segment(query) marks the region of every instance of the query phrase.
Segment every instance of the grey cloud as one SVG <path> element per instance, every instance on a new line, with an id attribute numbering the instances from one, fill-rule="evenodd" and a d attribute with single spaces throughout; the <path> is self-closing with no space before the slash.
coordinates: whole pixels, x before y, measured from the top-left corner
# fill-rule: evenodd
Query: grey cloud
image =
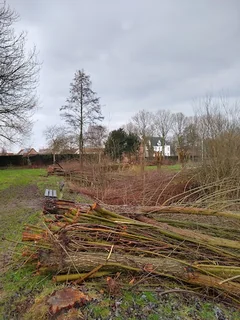
<path id="1" fill-rule="evenodd" d="M 208 92 L 217 93 L 223 89 L 227 92 L 230 98 L 238 98 L 240 94 L 239 74 L 240 70 L 240 2 L 236 0 L 203 0 L 199 1 L 185 0 L 125 0 L 121 1 L 103 0 L 8 0 L 9 4 L 19 12 L 21 19 L 17 26 L 19 30 L 24 29 L 29 31 L 29 47 L 35 42 L 40 52 L 40 57 L 43 61 L 39 91 L 42 109 L 34 116 L 38 120 L 34 129 L 36 145 L 44 145 L 44 138 L 39 138 L 46 124 L 59 122 L 59 108 L 68 96 L 69 86 L 77 69 L 84 68 L 91 76 L 93 87 L 102 99 L 105 122 L 113 128 L 125 123 L 134 113 L 143 108 L 153 111 L 163 107 L 175 111 L 184 111 L 190 115 L 192 99 L 204 96 Z"/>

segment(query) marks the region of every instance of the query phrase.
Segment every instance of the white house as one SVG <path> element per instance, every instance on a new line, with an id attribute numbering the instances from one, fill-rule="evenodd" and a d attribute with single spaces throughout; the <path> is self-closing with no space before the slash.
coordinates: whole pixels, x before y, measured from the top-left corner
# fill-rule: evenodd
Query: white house
<path id="1" fill-rule="evenodd" d="M 156 151 L 157 152 L 163 152 L 163 148 L 161 144 L 160 138 L 158 137 L 150 137 L 149 140 L 149 148 L 152 148 L 155 154 Z M 164 156 L 170 156 L 171 154 L 171 150 L 170 145 L 166 144 L 164 147 Z M 153 154 L 154 157 L 156 155 L 154 154 Z"/>

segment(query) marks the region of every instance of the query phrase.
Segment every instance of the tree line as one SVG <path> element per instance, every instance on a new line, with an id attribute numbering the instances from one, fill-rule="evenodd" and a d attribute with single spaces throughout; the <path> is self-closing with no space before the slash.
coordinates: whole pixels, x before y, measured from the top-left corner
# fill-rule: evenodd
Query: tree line
<path id="1" fill-rule="evenodd" d="M 240 108 L 237 102 L 231 103 L 226 98 L 209 96 L 198 100 L 195 106 L 195 112 L 193 116 L 187 116 L 182 112 L 173 113 L 168 110 L 162 109 L 152 112 L 145 110 L 138 111 L 127 124 L 109 133 L 102 123 L 103 119 L 102 110 L 99 97 L 93 89 L 90 76 L 82 69 L 76 71 L 70 84 L 69 93 L 65 103 L 59 109 L 62 118 L 65 122 L 65 126 L 57 125 L 47 127 L 44 133 L 50 149 L 55 153 L 63 152 L 73 148 L 78 148 L 81 160 L 85 147 L 105 147 L 106 152 L 114 159 L 121 157 L 123 153 L 137 153 L 141 144 L 143 149 L 147 148 L 149 137 L 155 136 L 159 138 L 163 151 L 166 144 L 170 144 L 172 153 L 176 154 L 180 149 L 193 155 L 197 155 L 209 165 L 209 159 L 215 162 L 213 169 L 218 164 L 219 175 L 227 168 L 232 167 L 231 158 L 239 162 L 240 154 Z M 15 34 L 14 24 L 20 17 L 4 3 L 0 6 L 0 139 L 4 147 L 4 141 L 19 142 L 31 129 L 31 117 L 37 106 L 37 99 L 36 90 L 38 83 L 38 77 L 41 64 L 38 60 L 38 56 L 35 48 L 29 51 L 26 50 L 26 33 Z"/>
<path id="2" fill-rule="evenodd" d="M 151 112 L 146 110 L 141 110 L 134 115 L 131 120 L 123 128 L 127 134 L 133 134 L 140 139 L 135 141 L 138 148 L 141 142 L 144 149 L 150 149 L 149 142 L 149 137 L 156 137 L 160 140 L 163 151 L 166 144 L 169 144 L 173 155 L 178 155 L 179 152 L 183 152 L 193 158 L 197 157 L 203 161 L 205 159 L 218 159 L 226 157 L 230 158 L 234 157 L 239 159 L 240 155 L 240 108 L 237 102 L 231 103 L 226 99 L 222 97 L 214 97 L 209 95 L 199 100 L 195 103 L 195 114 L 192 116 L 186 116 L 183 112 L 172 113 L 171 111 L 162 109 L 155 112 Z M 109 150 L 109 144 L 116 147 L 116 133 L 121 131 L 113 131 L 109 136 L 107 142 L 107 147 Z M 136 147 L 131 149 L 136 150 Z"/>
<path id="3" fill-rule="evenodd" d="M 48 128 L 45 133 L 48 140 L 53 149 L 64 147 L 65 144 L 77 146 L 80 152 L 80 157 L 84 150 L 84 146 L 95 147 L 101 147 L 105 146 L 105 152 L 114 159 L 120 159 L 124 153 L 137 153 L 141 144 L 144 150 L 149 149 L 149 137 L 156 137 L 160 140 L 163 151 L 166 144 L 170 144 L 173 156 L 182 151 L 191 155 L 192 157 L 197 156 L 202 159 L 208 157 L 216 158 L 217 149 L 215 143 L 220 139 L 221 142 L 234 137 L 234 144 L 239 141 L 240 121 L 240 109 L 237 103 L 231 104 L 227 99 L 208 96 L 197 102 L 195 106 L 195 114 L 192 116 L 187 116 L 181 112 L 173 113 L 169 110 L 161 109 L 155 112 L 151 112 L 147 110 L 140 110 L 132 117 L 128 123 L 119 128 L 108 133 L 106 127 L 100 124 L 103 119 L 101 109 L 100 100 L 92 89 L 92 84 L 90 80 L 90 76 L 86 74 L 84 70 L 76 71 L 73 82 L 70 85 L 70 94 L 65 105 L 60 108 L 61 114 L 67 125 L 67 128 L 59 127 Z M 220 147 L 230 149 L 230 141 L 228 146 Z"/>

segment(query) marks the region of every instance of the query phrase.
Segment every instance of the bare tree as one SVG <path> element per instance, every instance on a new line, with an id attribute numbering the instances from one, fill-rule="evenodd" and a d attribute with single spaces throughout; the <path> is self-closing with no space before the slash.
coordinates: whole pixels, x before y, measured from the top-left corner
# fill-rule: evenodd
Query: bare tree
<path id="1" fill-rule="evenodd" d="M 107 129 L 105 126 L 99 125 L 90 125 L 86 133 L 86 144 L 92 147 L 102 147 L 105 142 L 107 138 Z"/>
<path id="2" fill-rule="evenodd" d="M 140 111 L 132 117 L 133 125 L 134 123 L 137 132 L 141 139 L 145 141 L 146 143 L 146 139 L 150 137 L 153 133 L 154 128 L 153 124 L 154 116 L 151 112 L 144 110 L 142 110 Z"/>
<path id="3" fill-rule="evenodd" d="M 186 126 L 187 128 L 188 123 L 188 119 L 184 114 L 180 112 L 180 113 L 173 114 L 172 128 L 174 133 L 177 145 L 177 148 L 181 148 L 180 149 L 184 148 L 185 144 L 185 140 L 184 133 Z"/>
<path id="4" fill-rule="evenodd" d="M 142 168 L 143 170 L 145 165 L 146 147 L 148 147 L 148 151 L 150 150 L 150 146 L 148 144 L 149 137 L 152 136 L 154 128 L 153 124 L 154 122 L 154 117 L 152 113 L 148 111 L 144 110 L 140 110 L 136 115 L 132 117 L 132 121 L 135 126 L 136 130 L 136 131 L 142 142 L 142 158 L 141 156 L 142 164 Z"/>
<path id="5" fill-rule="evenodd" d="M 78 134 L 80 160 L 82 164 L 82 157 L 84 150 L 84 133 L 88 125 L 96 125 L 98 121 L 102 121 L 103 117 L 101 111 L 101 106 L 99 100 L 95 92 L 91 89 L 92 83 L 90 80 L 90 76 L 85 73 L 84 70 L 80 70 L 75 73 L 73 82 L 70 85 L 70 94 L 66 104 L 60 108 L 62 112 L 61 116 L 65 119 L 66 123 Z"/>
<path id="6" fill-rule="evenodd" d="M 37 59 L 36 48 L 29 52 L 26 51 L 26 33 L 23 32 L 18 35 L 14 32 L 13 24 L 18 20 L 18 16 L 15 11 L 11 10 L 4 1 L 0 8 L 0 139 L 3 140 L 13 142 L 17 142 L 21 136 L 27 132 L 31 127 L 31 123 L 30 119 L 33 112 L 37 105 L 36 91 L 36 87 L 38 83 L 38 77 L 40 65 Z"/>
<path id="7" fill-rule="evenodd" d="M 195 158 L 193 157 L 200 154 L 199 152 L 201 145 L 201 141 L 199 131 L 199 121 L 198 117 L 194 116 L 196 117 L 188 117 L 188 123 L 184 130 L 183 135 L 184 133 L 184 140 L 187 147 L 191 152 L 192 160 Z"/>
<path id="8" fill-rule="evenodd" d="M 61 153 L 64 150 L 68 149 L 69 137 L 68 137 L 66 128 L 56 125 L 52 125 L 54 126 L 49 126 L 45 129 L 44 134 L 48 144 L 48 146 L 51 150 L 53 155 L 53 163 L 57 162 L 56 161 L 56 155 L 57 153 Z"/>
<path id="9" fill-rule="evenodd" d="M 129 133 L 138 134 L 138 128 L 136 127 L 136 123 L 135 125 L 132 121 L 128 122 L 127 124 L 123 126 L 123 130 L 124 129 L 126 133 L 131 134 Z"/>
<path id="10" fill-rule="evenodd" d="M 202 180 L 217 181 L 223 178 L 232 178 L 239 181 L 240 173 L 239 167 L 240 137 L 240 108 L 238 103 L 230 104 L 230 102 L 223 98 L 215 98 L 208 96 L 198 102 L 198 106 L 197 113 L 199 121 L 199 132 L 202 142 L 202 166 L 200 171 Z"/>
<path id="11" fill-rule="evenodd" d="M 165 150 L 166 140 L 171 129 L 172 129 L 173 121 L 173 116 L 170 111 L 164 110 L 158 110 L 154 116 L 154 128 L 157 135 L 160 139 L 162 147 L 163 152 L 163 158 L 165 155 Z"/>

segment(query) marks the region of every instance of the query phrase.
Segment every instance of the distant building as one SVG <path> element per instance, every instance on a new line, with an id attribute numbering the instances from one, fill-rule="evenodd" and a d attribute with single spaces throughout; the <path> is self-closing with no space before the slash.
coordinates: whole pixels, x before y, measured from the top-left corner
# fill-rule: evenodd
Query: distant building
<path id="1" fill-rule="evenodd" d="M 39 152 L 37 153 L 42 154 L 52 154 L 52 150 L 48 148 L 43 148 L 39 149 Z"/>
<path id="2" fill-rule="evenodd" d="M 0 156 L 10 156 L 15 154 L 11 152 L 9 152 L 1 153 L 0 151 Z"/>
<path id="3" fill-rule="evenodd" d="M 38 154 L 38 152 L 33 148 L 24 148 L 26 149 L 22 149 L 16 154 L 21 155 L 26 157 Z"/>
<path id="4" fill-rule="evenodd" d="M 159 137 L 149 137 L 146 146 L 146 156 L 148 157 L 151 153 L 151 151 L 154 157 L 155 155 L 155 153 L 158 152 L 163 152 L 164 156 L 170 156 L 171 154 L 171 150 L 170 145 L 166 142 L 165 146 L 164 147 L 164 152 L 163 150 L 163 146 L 161 145 L 161 141 Z"/>
<path id="5" fill-rule="evenodd" d="M 103 154 L 105 149 L 102 147 L 87 147 L 85 148 L 84 149 L 84 153 L 87 154 Z"/>

